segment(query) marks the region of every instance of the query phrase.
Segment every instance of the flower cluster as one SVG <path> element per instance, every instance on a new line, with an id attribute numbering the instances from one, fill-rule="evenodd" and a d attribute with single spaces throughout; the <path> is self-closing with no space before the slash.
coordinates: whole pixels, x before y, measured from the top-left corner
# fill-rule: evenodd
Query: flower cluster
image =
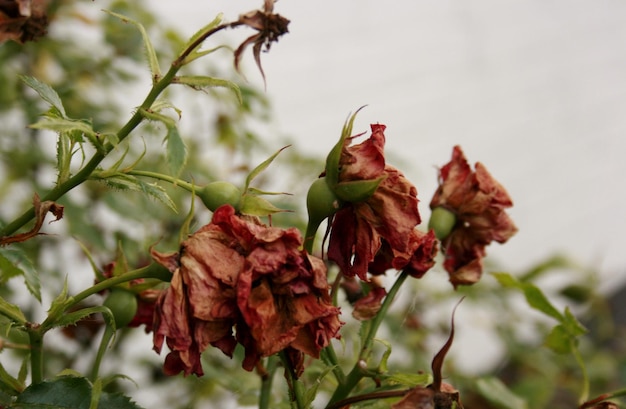
<path id="1" fill-rule="evenodd" d="M 199 354 L 210 345 L 215 346 L 231 357 L 238 342 L 245 348 L 244 368 L 251 371 L 261 358 L 286 350 L 298 373 L 302 369 L 303 353 L 318 358 L 321 349 L 327 346 L 333 337 L 338 337 L 338 331 L 342 324 L 338 317 L 340 310 L 331 303 L 324 262 L 301 250 L 302 238 L 297 228 L 283 229 L 263 225 L 255 218 L 237 215 L 229 204 L 215 210 L 211 223 L 203 227 L 182 243 L 180 253 L 162 254 L 154 252 L 153 258 L 174 272 L 170 286 L 160 297 L 156 305 L 154 328 L 154 349 L 160 353 L 165 340 L 170 350 L 165 362 L 165 372 L 203 375 Z"/>
<path id="2" fill-rule="evenodd" d="M 445 254 L 444 268 L 449 272 L 451 283 L 455 286 L 473 284 L 480 279 L 483 267 L 482 259 L 485 255 L 485 247 L 493 241 L 504 243 L 516 233 L 517 229 L 505 210 L 513 204 L 506 190 L 495 180 L 481 163 L 476 163 L 474 172 L 470 167 L 460 147 L 455 145 L 451 161 L 440 169 L 440 184 L 430 204 L 431 209 L 444 209 L 452 213 L 454 223 L 446 237 L 441 237 L 443 250 Z"/>

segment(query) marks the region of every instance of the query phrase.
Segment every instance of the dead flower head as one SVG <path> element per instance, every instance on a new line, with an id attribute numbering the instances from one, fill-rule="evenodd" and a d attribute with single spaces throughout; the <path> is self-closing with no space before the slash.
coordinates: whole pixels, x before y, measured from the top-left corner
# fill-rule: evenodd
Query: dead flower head
<path id="1" fill-rule="evenodd" d="M 305 354 L 315 357 L 336 337 L 342 324 L 338 318 L 339 309 L 332 305 L 323 261 L 306 253 L 301 247 L 302 238 L 297 228 L 283 229 L 264 225 L 256 218 L 237 215 L 231 205 L 224 205 L 214 212 L 211 223 L 203 227 L 182 243 L 180 253 L 166 254 L 153 253 L 155 260 L 173 270 L 171 285 L 159 298 L 156 305 L 154 327 L 154 349 L 159 353 L 165 340 L 170 350 L 163 368 L 168 375 L 184 371 L 185 375 L 193 373 L 199 376 L 203 374 L 199 355 L 211 345 L 231 357 L 238 343 L 245 348 L 244 369 L 252 370 L 260 359 L 284 350 L 297 368 L 301 368 Z"/>
<path id="2" fill-rule="evenodd" d="M 253 54 L 264 81 L 265 77 L 260 58 L 261 51 L 269 51 L 272 43 L 278 41 L 279 37 L 288 32 L 288 25 L 290 21 L 284 17 L 273 13 L 273 8 L 275 0 L 265 0 L 264 6 L 264 10 L 255 10 L 242 15 L 239 18 L 238 23 L 248 26 L 258 31 L 258 33 L 247 38 L 236 50 L 234 54 L 235 58 L 234 64 L 237 71 L 240 72 L 239 65 L 241 56 L 248 46 L 253 44 Z"/>

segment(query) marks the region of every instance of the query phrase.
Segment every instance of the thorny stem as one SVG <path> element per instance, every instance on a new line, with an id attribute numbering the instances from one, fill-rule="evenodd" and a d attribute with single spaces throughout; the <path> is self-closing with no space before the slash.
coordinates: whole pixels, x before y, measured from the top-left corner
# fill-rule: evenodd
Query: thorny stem
<path id="1" fill-rule="evenodd" d="M 369 400 L 374 400 L 385 399 L 394 397 L 398 397 L 406 395 L 412 389 L 404 389 L 402 390 L 382 391 L 363 394 L 343 399 L 331 405 L 327 406 L 327 409 L 339 409 L 344 407 L 348 407 L 354 403 L 361 402 Z"/>
<path id="2" fill-rule="evenodd" d="M 43 339 L 44 333 L 40 325 L 32 325 L 27 328 L 29 337 L 29 341 L 31 348 L 30 358 L 31 364 L 31 378 L 32 384 L 40 383 L 43 379 Z"/>
<path id="3" fill-rule="evenodd" d="M 364 339 L 359 357 L 353 368 L 347 376 L 344 383 L 338 386 L 330 400 L 327 408 L 332 408 L 339 401 L 346 398 L 358 383 L 367 373 L 366 365 L 372 351 L 373 340 L 394 299 L 400 288 L 408 276 L 403 270 L 400 274 L 386 296 L 380 309 L 374 318 L 368 324 L 367 334 Z"/>
<path id="4" fill-rule="evenodd" d="M 176 186 L 179 186 L 188 191 L 191 192 L 195 191 L 193 184 L 188 182 L 165 174 L 154 172 L 149 171 L 133 170 L 128 170 L 123 173 L 136 176 L 148 177 L 168 182 Z"/>
<path id="5" fill-rule="evenodd" d="M 287 380 L 290 390 L 290 398 L 295 405 L 299 409 L 306 409 L 305 400 L 305 395 L 306 391 L 302 382 L 297 377 L 293 367 L 290 360 L 284 350 L 278 353 L 285 369 L 285 376 Z"/>
<path id="6" fill-rule="evenodd" d="M 261 388 L 259 400 L 259 409 L 270 409 L 270 402 L 273 379 L 276 371 L 278 367 L 278 360 L 276 356 L 270 356 L 267 361 L 267 372 L 262 378 Z"/>
<path id="7" fill-rule="evenodd" d="M 157 263 L 153 263 L 145 267 L 127 272 L 127 273 L 104 280 L 84 290 L 71 298 L 71 302 L 65 305 L 59 314 L 63 313 L 79 303 L 86 298 L 90 296 L 119 284 L 142 278 L 156 278 L 166 282 L 171 277 L 171 273 L 164 267 Z M 40 326 L 45 330 L 52 327 L 59 316 L 51 314 L 44 321 Z"/>
<path id="8" fill-rule="evenodd" d="M 100 365 L 112 338 L 114 334 L 113 328 L 111 326 L 107 325 L 104 331 L 93 365 L 90 379 L 92 382 L 96 380 L 98 376 Z"/>

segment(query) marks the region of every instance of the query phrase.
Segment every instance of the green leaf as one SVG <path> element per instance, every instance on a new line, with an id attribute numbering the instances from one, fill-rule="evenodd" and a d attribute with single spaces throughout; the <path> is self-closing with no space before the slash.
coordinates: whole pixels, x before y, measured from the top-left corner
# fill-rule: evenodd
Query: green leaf
<path id="1" fill-rule="evenodd" d="M 24 388 L 24 384 L 17 379 L 11 376 L 4 368 L 0 362 L 0 390 L 1 390 L 10 395 L 18 395 Z"/>
<path id="2" fill-rule="evenodd" d="M 151 107 L 150 110 L 158 113 L 166 109 L 171 109 L 175 111 L 177 113 L 178 119 L 180 119 L 182 114 L 182 111 L 170 102 L 166 100 L 161 99 L 154 102 Z"/>
<path id="3" fill-rule="evenodd" d="M 19 268 L 13 262 L 3 255 L 4 252 L 9 251 L 0 247 L 0 284 L 4 284 L 10 279 L 17 276 L 24 275 L 24 272 Z"/>
<path id="4" fill-rule="evenodd" d="M 173 79 L 172 83 L 186 85 L 196 89 L 223 87 L 228 89 L 234 92 L 240 105 L 243 104 L 243 98 L 239 86 L 233 82 L 223 79 L 214 78 L 206 76 L 178 76 Z"/>
<path id="5" fill-rule="evenodd" d="M 550 302 L 540 289 L 530 282 L 520 282 L 508 273 L 491 273 L 503 287 L 516 288 L 523 291 L 528 304 L 533 308 L 555 319 L 560 322 L 564 322 L 565 318 Z"/>
<path id="6" fill-rule="evenodd" d="M 279 150 L 263 162 L 253 169 L 247 177 L 245 183 L 244 189 L 244 193 L 247 192 L 248 188 L 250 184 L 262 171 L 266 169 L 281 152 L 292 145 L 287 145 Z"/>
<path id="7" fill-rule="evenodd" d="M 476 381 L 476 388 L 478 393 L 484 397 L 497 408 L 502 409 L 528 409 L 528 406 L 525 400 L 514 394 L 503 382 L 496 378 L 492 377 L 484 377 L 486 378 L 481 378 Z"/>
<path id="8" fill-rule="evenodd" d="M 172 211 L 177 212 L 176 205 L 162 187 L 156 184 L 146 182 L 134 176 L 120 172 L 108 173 L 110 172 L 102 172 L 98 173 L 94 173 L 91 177 L 91 179 L 98 180 L 105 183 L 112 188 L 122 190 L 130 190 L 140 192 L 145 194 L 152 198 L 157 200 L 169 207 Z"/>
<path id="9" fill-rule="evenodd" d="M 549 348 L 555 352 L 559 354 L 566 354 L 572 351 L 572 342 L 576 342 L 572 335 L 564 326 L 559 324 L 552 329 L 545 339 L 544 344 Z"/>
<path id="10" fill-rule="evenodd" d="M 187 149 L 180 135 L 176 126 L 168 127 L 168 132 L 166 137 L 167 141 L 167 157 L 168 165 L 174 177 L 178 177 L 187 161 Z"/>
<path id="11" fill-rule="evenodd" d="M 96 138 L 97 135 L 90 124 L 80 120 L 77 120 L 61 118 L 44 117 L 39 121 L 28 126 L 31 128 L 36 129 L 45 129 L 57 132 L 65 132 L 78 131 L 91 138 Z"/>
<path id="12" fill-rule="evenodd" d="M 187 159 L 187 149 L 179 134 L 175 121 L 171 118 L 150 110 L 141 109 L 140 111 L 145 118 L 154 121 L 160 121 L 166 126 L 167 130 L 166 140 L 167 142 L 166 154 L 169 167 L 174 176 L 178 176 L 185 164 Z"/>
<path id="13" fill-rule="evenodd" d="M 384 377 L 388 382 L 392 384 L 396 384 L 405 385 L 409 387 L 418 387 L 416 386 L 424 387 L 433 382 L 431 374 L 424 373 L 420 374 L 412 373 L 397 373 Z"/>
<path id="14" fill-rule="evenodd" d="M 54 322 L 54 327 L 63 327 L 71 325 L 75 325 L 79 321 L 87 317 L 94 314 L 101 313 L 109 325 L 113 321 L 113 317 L 110 310 L 108 308 L 101 306 L 94 306 L 85 308 L 65 314 L 59 319 Z"/>
<path id="15" fill-rule="evenodd" d="M 136 26 L 140 32 L 142 36 L 149 66 L 152 75 L 153 83 L 155 83 L 161 77 L 161 73 L 157 57 L 155 50 L 145 29 L 142 24 L 125 16 L 119 14 L 108 10 L 102 10 L 111 15 L 120 19 L 124 22 L 128 22 Z"/>
<path id="16" fill-rule="evenodd" d="M 380 362 L 378 366 L 378 372 L 382 373 L 386 373 L 388 370 L 388 360 L 392 352 L 392 345 L 390 342 L 379 339 L 375 339 L 375 341 L 379 342 L 384 345 L 385 349 L 385 351 L 382 355 Z"/>
<path id="17" fill-rule="evenodd" d="M 563 324 L 567 331 L 574 336 L 578 336 L 586 334 L 588 331 L 570 311 L 569 307 L 566 307 L 565 311 L 565 315 L 564 319 Z"/>
<path id="18" fill-rule="evenodd" d="M 71 139 L 69 134 L 65 132 L 60 133 L 57 141 L 57 170 L 58 174 L 57 179 L 57 186 L 58 186 L 67 180 L 70 176 L 70 168 L 72 153 L 72 144 Z"/>
<path id="19" fill-rule="evenodd" d="M 35 78 L 30 76 L 20 75 L 20 79 L 27 85 L 34 90 L 60 114 L 63 118 L 67 118 L 65 110 L 61 100 L 59 96 L 55 90 L 47 84 L 41 82 Z"/>
<path id="20" fill-rule="evenodd" d="M 89 383 L 85 378 L 69 377 L 61 377 L 56 380 L 43 382 L 29 386 L 17 399 L 15 403 L 10 407 L 13 409 L 37 409 L 41 408 L 68 409 L 88 409 L 91 395 L 91 387 Z"/>
<path id="21" fill-rule="evenodd" d="M 48 319 L 45 321 L 49 323 L 49 328 L 55 326 L 56 321 L 60 319 L 65 311 L 72 302 L 73 298 L 68 296 L 67 277 L 65 278 L 63 288 L 61 292 L 52 302 L 48 311 Z"/>
<path id="22" fill-rule="evenodd" d="M 317 392 L 324 378 L 330 373 L 331 373 L 334 368 L 332 366 L 324 369 L 317 378 L 312 387 L 311 387 L 306 391 L 305 400 L 305 407 L 312 407 L 313 402 L 317 396 Z"/>
<path id="23" fill-rule="evenodd" d="M 2 297 L 0 297 L 0 314 L 6 316 L 14 322 L 23 325 L 26 323 L 26 318 L 20 308 L 15 305 L 8 302 Z"/>
<path id="24" fill-rule="evenodd" d="M 2 272 L 2 276 L 0 276 L 0 283 L 5 281 L 5 274 L 8 274 L 7 279 L 17 275 L 23 276 L 28 291 L 41 303 L 41 287 L 39 275 L 33 263 L 23 251 L 18 249 L 10 249 L 0 248 L 0 269 Z"/>
<path id="25" fill-rule="evenodd" d="M 92 387 L 88 380 L 81 377 L 63 376 L 50 381 L 46 381 L 32 385 L 25 389 L 23 393 L 18 396 L 17 399 L 10 409 L 90 409 L 92 397 Z M 133 402 L 126 396 L 116 393 L 111 393 L 101 392 L 97 407 L 99 409 L 141 409 L 138 405 Z"/>

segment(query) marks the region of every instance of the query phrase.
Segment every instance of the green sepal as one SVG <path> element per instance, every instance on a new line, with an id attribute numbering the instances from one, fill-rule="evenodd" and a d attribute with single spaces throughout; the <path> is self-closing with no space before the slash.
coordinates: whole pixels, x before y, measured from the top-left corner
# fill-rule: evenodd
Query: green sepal
<path id="1" fill-rule="evenodd" d="M 255 195 L 249 194 L 244 194 L 242 197 L 239 208 L 240 213 L 248 215 L 259 216 L 266 216 L 277 213 L 282 212 L 288 212 L 291 210 L 282 209 L 277 207 L 265 199 Z"/>
<path id="2" fill-rule="evenodd" d="M 347 119 L 342 129 L 342 132 L 339 140 L 331 150 L 327 157 L 325 169 L 325 173 L 330 187 L 334 189 L 339 180 L 339 164 L 343 147 L 344 147 L 346 139 L 351 136 L 354 122 L 357 114 L 365 106 L 362 106 L 353 114 Z"/>
<path id="3" fill-rule="evenodd" d="M 336 184 L 334 188 L 334 193 L 342 200 L 346 202 L 355 203 L 365 201 L 373 195 L 380 184 L 385 179 L 385 175 L 379 178 L 370 180 L 361 180 L 341 182 Z"/>
<path id="4" fill-rule="evenodd" d="M 247 192 L 250 184 L 261 172 L 265 170 L 282 151 L 291 146 L 292 145 L 287 145 L 280 149 L 252 170 L 249 174 L 246 179 L 244 188 L 244 192 Z"/>
<path id="5" fill-rule="evenodd" d="M 219 13 L 214 19 L 191 36 L 181 49 L 186 50 L 190 47 L 199 39 L 204 36 L 209 32 L 215 29 L 222 22 L 223 18 L 223 14 Z M 182 65 L 185 65 L 198 58 L 209 53 L 208 51 L 198 52 L 197 50 L 201 47 L 202 43 L 198 43 L 191 51 L 187 57 L 182 61 Z M 178 57 L 182 56 L 182 50 Z"/>

